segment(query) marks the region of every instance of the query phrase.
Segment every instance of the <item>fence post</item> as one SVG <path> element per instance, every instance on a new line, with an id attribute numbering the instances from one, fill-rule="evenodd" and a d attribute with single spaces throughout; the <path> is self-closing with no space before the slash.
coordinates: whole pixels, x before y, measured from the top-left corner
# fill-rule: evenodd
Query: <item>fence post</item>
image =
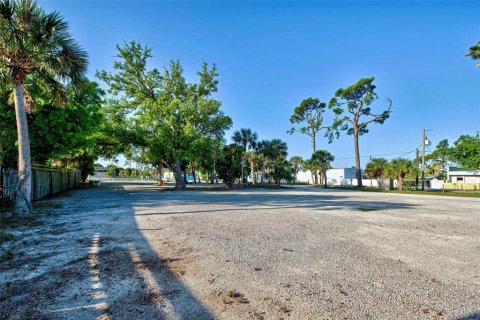
<path id="1" fill-rule="evenodd" d="M 3 188 L 4 190 L 3 181 L 3 170 L 1 166 L 0 167 L 0 207 L 4 206 L 3 205 Z"/>
<path id="2" fill-rule="evenodd" d="M 31 200 L 36 200 L 37 190 L 36 186 L 37 184 L 36 169 L 34 168 L 32 168 L 32 185 L 33 191 L 32 189 L 33 199 Z"/>
<path id="3" fill-rule="evenodd" d="M 50 194 L 53 194 L 54 187 L 53 182 L 53 170 L 50 170 Z"/>

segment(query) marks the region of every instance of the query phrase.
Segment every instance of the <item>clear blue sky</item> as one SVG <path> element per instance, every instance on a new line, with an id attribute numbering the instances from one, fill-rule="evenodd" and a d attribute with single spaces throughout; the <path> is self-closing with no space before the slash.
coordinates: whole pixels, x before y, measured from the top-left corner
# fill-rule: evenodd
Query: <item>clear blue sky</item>
<path id="1" fill-rule="evenodd" d="M 434 145 L 446 137 L 452 143 L 460 134 L 471 134 L 480 129 L 480 68 L 476 68 L 474 61 L 464 56 L 468 48 L 480 39 L 480 2 L 258 2 L 180 2 L 40 1 L 47 10 L 57 10 L 69 21 L 73 35 L 90 54 L 89 76 L 93 79 L 96 69 L 111 69 L 116 44 L 125 41 L 136 40 L 153 47 L 155 57 L 152 66 L 161 67 L 171 59 L 180 59 L 188 78 L 192 80 L 202 61 L 215 62 L 220 72 L 218 99 L 222 101 L 222 109 L 233 118 L 234 126 L 232 131 L 246 126 L 256 131 L 261 139 L 279 138 L 288 142 L 289 154 L 310 157 L 311 149 L 308 136 L 286 134 L 290 127 L 289 118 L 294 107 L 304 98 L 312 96 L 328 102 L 338 88 L 348 86 L 362 77 L 375 76 L 379 97 L 373 109 L 379 110 L 384 107 L 386 97 L 393 99 L 393 114 L 384 124 L 371 126 L 369 134 L 360 138 L 361 156 L 397 153 L 411 150 L 421 144 L 421 128 L 435 129 L 427 134 Z M 354 165 L 353 138 L 344 134 L 340 139 L 330 144 L 320 135 L 317 148 L 330 150 L 336 157 L 335 167 Z M 362 166 L 369 160 L 363 157 Z"/>

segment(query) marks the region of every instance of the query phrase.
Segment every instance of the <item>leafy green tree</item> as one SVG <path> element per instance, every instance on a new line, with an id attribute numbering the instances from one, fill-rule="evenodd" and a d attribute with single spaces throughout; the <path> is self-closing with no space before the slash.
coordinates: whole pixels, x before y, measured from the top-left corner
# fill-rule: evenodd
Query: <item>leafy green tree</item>
<path id="1" fill-rule="evenodd" d="M 150 162 L 156 164 L 162 163 L 174 173 L 176 182 L 176 188 L 186 189 L 184 176 L 187 164 L 199 154 L 195 149 L 199 147 L 201 139 L 217 139 L 223 137 L 224 131 L 231 127 L 232 122 L 230 117 L 226 116 L 220 109 L 220 102 L 211 96 L 217 91 L 218 75 L 215 65 L 210 68 L 204 62 L 201 69 L 198 73 L 198 83 L 188 83 L 183 74 L 183 68 L 178 61 L 172 61 L 162 74 L 158 69 L 148 69 L 147 64 L 152 55 L 151 49 L 133 41 L 122 45 L 117 45 L 118 54 L 114 66 L 114 74 L 103 71 L 97 72 L 97 76 L 109 85 L 109 92 L 112 97 L 110 110 L 113 114 L 109 117 L 118 123 L 121 136 L 131 134 L 127 149 L 140 146 Z M 122 126 L 129 129 L 125 131 Z"/>
<path id="2" fill-rule="evenodd" d="M 243 149 L 236 144 L 229 144 L 231 145 L 224 146 L 221 155 L 218 159 L 217 165 L 218 175 L 219 178 L 222 179 L 226 186 L 230 188 L 233 186 L 235 179 L 241 177 L 241 160 L 243 156 Z"/>
<path id="3" fill-rule="evenodd" d="M 462 167 L 472 169 L 480 169 L 480 133 L 478 132 L 474 135 L 462 135 L 455 141 L 450 154 L 451 159 L 457 163 Z"/>
<path id="4" fill-rule="evenodd" d="M 290 158 L 289 162 L 292 168 L 294 175 L 294 184 L 296 180 L 298 172 L 302 169 L 303 158 L 299 156 L 294 156 Z"/>
<path id="5" fill-rule="evenodd" d="M 334 161 L 334 156 L 326 150 L 318 150 L 312 154 L 311 161 L 314 165 L 315 167 L 319 167 L 321 169 L 325 188 L 329 187 L 328 186 L 327 181 L 327 176 L 326 174 L 327 168 L 332 161 Z"/>
<path id="6" fill-rule="evenodd" d="M 403 191 L 404 181 L 405 178 L 412 178 L 418 175 L 418 169 L 412 161 L 407 159 L 398 158 L 393 160 L 388 164 L 386 172 L 389 176 L 393 177 L 398 179 L 398 187 L 400 191 Z"/>
<path id="7" fill-rule="evenodd" d="M 466 55 L 467 56 L 474 60 L 479 60 L 480 58 L 480 41 L 478 41 L 477 44 L 469 48 L 469 49 Z M 480 69 L 480 61 L 477 62 L 477 67 L 479 67 Z"/>
<path id="8" fill-rule="evenodd" d="M 427 173 L 435 175 L 440 179 L 445 179 L 446 175 L 444 171 L 447 161 L 452 161 L 452 149 L 449 145 L 448 140 L 445 139 L 440 141 L 437 145 L 435 150 L 426 156 L 426 160 L 433 161 L 427 168 Z"/>
<path id="9" fill-rule="evenodd" d="M 242 147 L 243 151 L 242 159 L 241 182 L 242 187 L 245 182 L 245 178 L 244 169 L 246 160 L 246 156 L 247 150 L 255 148 L 258 137 L 257 133 L 252 131 L 251 129 L 241 128 L 243 129 L 238 130 L 233 133 L 232 140 L 238 145 Z"/>
<path id="10" fill-rule="evenodd" d="M 360 157 L 359 144 L 359 136 L 369 132 L 368 125 L 374 123 L 382 124 L 390 117 L 392 100 L 388 99 L 389 105 L 387 109 L 378 114 L 373 114 L 370 105 L 378 98 L 375 92 L 376 87 L 373 83 L 375 77 L 363 78 L 356 83 L 344 89 L 338 89 L 329 104 L 329 108 L 331 108 L 336 116 L 333 126 L 329 130 L 328 134 L 331 142 L 335 135 L 338 137 L 338 130 L 346 130 L 348 135 L 353 135 L 354 139 L 354 143 L 356 167 L 356 175 L 358 186 L 362 187 L 362 181 Z"/>
<path id="11" fill-rule="evenodd" d="M 299 106 L 295 107 L 294 111 L 290 118 L 290 123 L 293 125 L 298 125 L 298 127 L 293 127 L 287 132 L 291 134 L 298 132 L 305 134 L 309 136 L 311 140 L 312 150 L 313 154 L 316 150 L 316 137 L 319 131 L 323 129 L 327 129 L 329 127 L 322 126 L 324 121 L 323 113 L 326 111 L 327 107 L 326 103 L 322 102 L 317 98 L 313 98 L 309 97 L 309 98 L 303 100 Z"/>
<path id="12" fill-rule="evenodd" d="M 386 175 L 388 165 L 388 161 L 386 159 L 382 158 L 372 158 L 367 164 L 364 171 L 367 176 L 371 179 L 376 179 L 377 181 L 377 186 L 378 184 L 378 179 Z"/>
<path id="13" fill-rule="evenodd" d="M 27 117 L 27 109 L 33 100 L 25 90 L 25 81 L 31 75 L 43 80 L 62 97 L 64 92 L 64 82 L 69 80 L 76 85 L 83 80 L 87 65 L 87 56 L 85 52 L 71 37 L 68 30 L 68 25 L 57 12 L 47 13 L 32 0 L 20 0 L 16 1 L 2 0 L 0 4 L 0 68 L 3 74 L 7 74 L 12 81 L 18 137 L 18 181 L 15 193 L 13 214 L 29 214 L 33 211 L 31 189 L 32 179 L 30 150 Z"/>

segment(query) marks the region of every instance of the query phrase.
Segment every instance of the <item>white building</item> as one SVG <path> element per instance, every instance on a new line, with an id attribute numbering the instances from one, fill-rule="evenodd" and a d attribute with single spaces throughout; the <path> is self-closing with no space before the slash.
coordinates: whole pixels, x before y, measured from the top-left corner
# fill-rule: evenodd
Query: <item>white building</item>
<path id="1" fill-rule="evenodd" d="M 480 183 L 480 170 L 476 170 L 468 169 L 453 167 L 449 167 L 447 173 L 447 181 L 453 183 Z"/>
<path id="2" fill-rule="evenodd" d="M 339 185 L 337 186 L 346 185 L 356 185 L 356 170 L 355 166 L 350 168 L 333 168 L 327 170 L 327 183 L 330 185 Z M 306 171 L 304 172 L 299 172 L 297 175 L 297 181 L 313 184 L 311 171 Z M 376 182 L 374 182 L 374 183 L 376 187 Z M 367 183 L 370 185 L 370 182 Z M 363 176 L 363 169 L 362 174 Z"/>

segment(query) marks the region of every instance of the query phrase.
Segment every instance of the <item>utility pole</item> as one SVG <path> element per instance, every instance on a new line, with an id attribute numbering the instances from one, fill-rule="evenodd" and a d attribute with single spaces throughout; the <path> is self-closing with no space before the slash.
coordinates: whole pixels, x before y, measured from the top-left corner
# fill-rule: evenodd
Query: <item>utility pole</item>
<path id="1" fill-rule="evenodd" d="M 419 150 L 417 147 L 416 152 L 416 164 L 417 170 L 416 179 L 416 183 L 415 187 L 417 191 L 418 189 L 418 185 L 419 179 L 418 175 L 419 161 Z"/>
<path id="2" fill-rule="evenodd" d="M 422 162 L 421 173 L 422 173 L 421 177 L 422 181 L 422 191 L 425 191 L 425 180 L 424 182 L 425 174 L 425 129 L 422 129 Z"/>

